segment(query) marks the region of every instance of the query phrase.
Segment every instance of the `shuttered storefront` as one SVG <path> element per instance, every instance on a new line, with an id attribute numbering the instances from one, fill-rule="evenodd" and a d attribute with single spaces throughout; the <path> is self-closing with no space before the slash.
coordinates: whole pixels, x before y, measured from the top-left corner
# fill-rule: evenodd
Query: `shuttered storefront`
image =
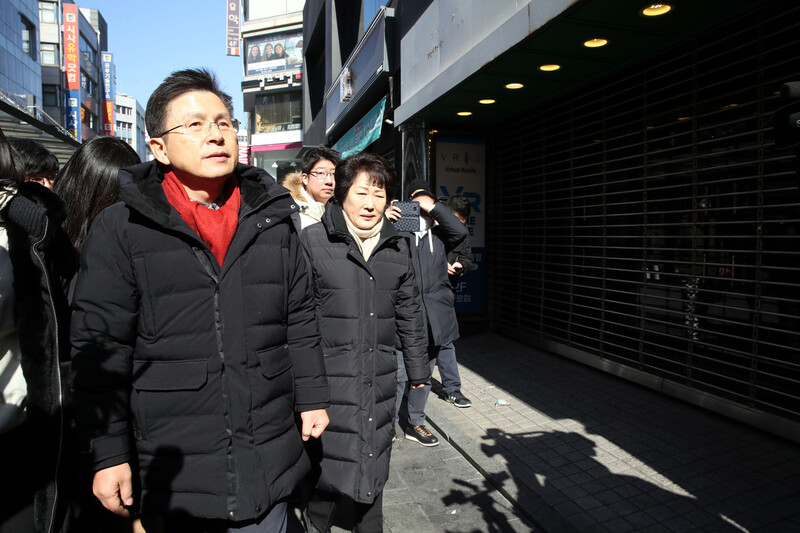
<path id="1" fill-rule="evenodd" d="M 635 65 L 497 129 L 493 134 L 491 221 L 492 315 L 497 331 L 528 340 L 537 339 L 583 354 L 587 353 L 782 418 L 800 422 L 800 195 L 796 154 L 774 149 L 772 113 L 783 104 L 778 92 L 785 81 L 800 81 L 800 4 L 781 1 Z"/>

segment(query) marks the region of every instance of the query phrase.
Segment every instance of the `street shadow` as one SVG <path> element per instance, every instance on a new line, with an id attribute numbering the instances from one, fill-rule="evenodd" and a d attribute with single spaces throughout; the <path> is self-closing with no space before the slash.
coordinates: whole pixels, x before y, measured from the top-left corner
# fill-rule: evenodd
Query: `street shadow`
<path id="1" fill-rule="evenodd" d="M 470 505 L 480 509 L 483 519 L 481 526 L 470 530 L 444 530 L 448 533 L 506 533 L 515 531 L 507 517 L 508 511 L 493 496 L 498 492 L 490 479 L 484 479 L 480 485 L 459 479 L 452 479 L 453 483 L 461 488 L 451 489 L 449 493 L 442 497 L 442 501 L 445 507 Z M 501 483 L 511 477 L 505 472 L 499 472 L 491 476 L 493 481 Z"/>
<path id="2" fill-rule="evenodd" d="M 500 389 L 512 405 L 498 407 L 497 429 L 486 428 L 482 450 L 489 456 L 502 457 L 520 491 L 531 491 L 553 508 L 587 526 L 612 523 L 619 518 L 639 520 L 641 524 L 672 524 L 673 530 L 768 531 L 797 530 L 799 516 L 790 496 L 800 494 L 800 449 L 792 443 L 559 356 L 542 352 L 493 334 L 464 337 L 456 342 L 459 364 L 474 373 L 478 381 L 498 388 L 474 393 L 472 409 L 481 409 L 481 394 L 495 396 Z M 517 426 L 537 428 L 531 433 L 506 433 L 500 429 Z M 492 421 L 491 411 L 482 413 Z"/>

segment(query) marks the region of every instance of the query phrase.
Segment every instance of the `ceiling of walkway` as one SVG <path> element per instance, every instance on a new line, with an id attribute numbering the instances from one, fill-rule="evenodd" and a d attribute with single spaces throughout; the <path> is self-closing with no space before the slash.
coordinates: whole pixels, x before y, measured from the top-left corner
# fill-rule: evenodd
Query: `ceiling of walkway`
<path id="1" fill-rule="evenodd" d="M 65 164 L 72 154 L 80 145 L 77 141 L 73 139 L 53 125 L 43 123 L 14 106 L 0 100 L 0 126 L 6 137 L 12 137 L 30 139 L 40 142 L 57 157 L 61 166 Z"/>
<path id="2" fill-rule="evenodd" d="M 417 118 L 440 126 L 472 126 L 497 123 L 542 103 L 557 95 L 586 85 L 620 68 L 712 27 L 725 20 L 765 2 L 761 0 L 671 0 L 672 10 L 663 16 L 645 17 L 640 14 L 641 9 L 651 4 L 645 0 L 580 0 L 559 16 L 493 61 L 417 114 Z M 610 44 L 599 48 L 586 48 L 582 43 L 593 38 L 606 38 Z M 553 72 L 542 72 L 538 67 L 545 64 L 559 64 L 562 68 Z M 525 87 L 515 90 L 506 89 L 505 85 L 512 82 L 522 83 Z M 494 99 L 495 103 L 488 105 L 478 104 L 480 99 Z M 471 116 L 461 117 L 456 114 L 462 111 L 472 112 Z"/>

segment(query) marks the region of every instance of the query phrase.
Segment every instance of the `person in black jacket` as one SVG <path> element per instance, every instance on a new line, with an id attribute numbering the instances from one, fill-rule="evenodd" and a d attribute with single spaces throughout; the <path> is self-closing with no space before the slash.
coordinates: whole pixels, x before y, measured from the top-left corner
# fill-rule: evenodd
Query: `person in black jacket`
<path id="1" fill-rule="evenodd" d="M 447 269 L 451 287 L 454 292 L 457 290 L 457 285 L 460 277 L 472 270 L 473 265 L 471 244 L 469 234 L 464 240 L 447 254 Z M 447 206 L 460 222 L 466 225 L 471 213 L 471 208 L 468 200 L 463 194 L 451 195 L 447 200 Z"/>
<path id="2" fill-rule="evenodd" d="M 438 361 L 441 374 L 450 375 L 452 369 L 456 368 L 456 379 L 443 379 L 447 398 L 453 403 L 467 408 L 470 404 L 460 391 L 460 383 L 457 379 L 457 369 L 453 342 L 460 336 L 454 308 L 454 295 L 448 279 L 447 254 L 467 237 L 469 231 L 444 205 L 436 201 L 425 180 L 414 180 L 409 185 L 409 200 L 419 201 L 421 214 L 421 230 L 413 233 L 403 233 L 410 246 L 418 289 L 421 295 L 423 316 L 427 325 L 428 339 L 428 355 L 431 367 Z M 400 373 L 397 385 L 396 410 L 406 438 L 427 447 L 439 445 L 438 438 L 425 427 L 425 407 L 430 391 L 430 384 L 418 389 L 408 388 L 406 378 Z"/>
<path id="3" fill-rule="evenodd" d="M 301 239 L 310 259 L 327 374 L 331 389 L 330 424 L 315 451 L 321 462 L 307 510 L 308 531 L 329 532 L 338 507 L 355 507 L 354 529 L 363 533 L 382 531 L 382 492 L 388 477 L 394 418 L 394 404 L 398 364 L 395 352 L 395 338 L 399 335 L 404 357 L 400 362 L 413 387 L 421 388 L 430 378 L 426 349 L 427 345 L 419 298 L 407 243 L 384 218 L 384 211 L 395 190 L 395 174 L 386 160 L 376 155 L 361 152 L 336 164 L 334 202 L 325 212 L 320 223 L 304 228 Z"/>
<path id="4" fill-rule="evenodd" d="M 155 160 L 119 171 L 121 201 L 96 216 L 83 247 L 73 303 L 71 331 L 76 425 L 87 443 L 86 452 L 94 470 L 93 492 L 108 510 L 123 516 L 138 512 L 148 532 L 160 525 L 166 531 L 283 531 L 286 526 L 286 499 L 311 466 L 301 441 L 320 436 L 327 424 L 328 389 L 306 261 L 290 218 L 297 208 L 287 192 L 261 169 L 237 164 L 238 147 L 230 97 L 220 91 L 212 74 L 202 69 L 173 72 L 150 96 L 145 119 Z M 293 413 L 299 412 L 300 431 Z"/>
<path id="5" fill-rule="evenodd" d="M 65 204 L 48 189 L 33 181 L 25 182 L 24 170 L 0 129 L 0 473 L 0 531 L 19 533 L 48 533 L 60 531 L 68 507 L 64 487 L 68 485 L 70 468 L 66 386 L 68 352 L 63 330 L 68 310 L 61 291 L 60 276 L 68 277 L 70 268 L 77 268 L 62 248 L 69 243 L 60 225 L 66 215 Z"/>

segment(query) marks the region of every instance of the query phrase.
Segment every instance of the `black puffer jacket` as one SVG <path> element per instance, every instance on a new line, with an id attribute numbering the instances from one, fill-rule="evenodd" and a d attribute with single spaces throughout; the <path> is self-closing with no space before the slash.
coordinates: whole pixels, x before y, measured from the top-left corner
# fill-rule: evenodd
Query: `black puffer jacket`
<path id="1" fill-rule="evenodd" d="M 37 459 L 27 470 L 36 489 L 34 504 L 34 520 L 38 532 L 49 533 L 59 531 L 65 515 L 68 501 L 64 487 L 68 486 L 72 458 L 70 454 L 70 425 L 68 411 L 68 337 L 62 329 L 69 319 L 64 289 L 65 283 L 77 269 L 77 254 L 60 225 L 66 217 L 66 206 L 58 196 L 36 183 L 26 182 L 21 185 L 16 195 L 8 202 L 2 214 L 9 240 L 9 253 L 14 272 L 15 320 L 21 353 L 21 365 L 27 386 L 27 428 L 30 439 L 27 444 L 29 456 Z"/>
<path id="2" fill-rule="evenodd" d="M 437 223 L 419 239 L 415 233 L 402 233 L 409 241 L 414 264 L 418 289 L 422 296 L 423 309 L 433 344 L 439 346 L 455 340 L 459 337 L 458 324 L 454 308 L 454 296 L 447 272 L 447 254 L 468 237 L 468 229 L 442 203 L 436 203 L 429 215 Z"/>
<path id="3" fill-rule="evenodd" d="M 395 335 L 399 334 L 410 381 L 414 384 L 425 383 L 430 377 L 426 348 L 427 342 L 407 244 L 387 221 L 383 226 L 379 242 L 367 262 L 347 229 L 342 208 L 332 204 L 323 216 L 322 223 L 309 226 L 300 234 L 310 258 L 326 369 L 331 390 L 330 423 L 321 439 L 322 451 L 321 474 L 317 483 L 318 489 L 347 495 L 359 503 L 371 503 L 382 490 L 388 477 L 394 412 L 397 364 L 394 345 Z"/>
<path id="4" fill-rule="evenodd" d="M 306 261 L 289 216 L 297 209 L 288 193 L 260 169 L 239 165 L 236 170 L 241 192 L 239 224 L 221 268 L 206 245 L 170 206 L 162 189 L 163 172 L 156 163 L 145 163 L 120 171 L 121 202 L 105 210 L 95 219 L 83 250 L 75 292 L 72 333 L 76 421 L 91 442 L 91 460 L 96 470 L 127 462 L 138 465 L 142 513 L 184 512 L 196 517 L 244 520 L 257 517 L 290 493 L 309 467 L 293 412 L 327 407 L 328 393 Z"/>

